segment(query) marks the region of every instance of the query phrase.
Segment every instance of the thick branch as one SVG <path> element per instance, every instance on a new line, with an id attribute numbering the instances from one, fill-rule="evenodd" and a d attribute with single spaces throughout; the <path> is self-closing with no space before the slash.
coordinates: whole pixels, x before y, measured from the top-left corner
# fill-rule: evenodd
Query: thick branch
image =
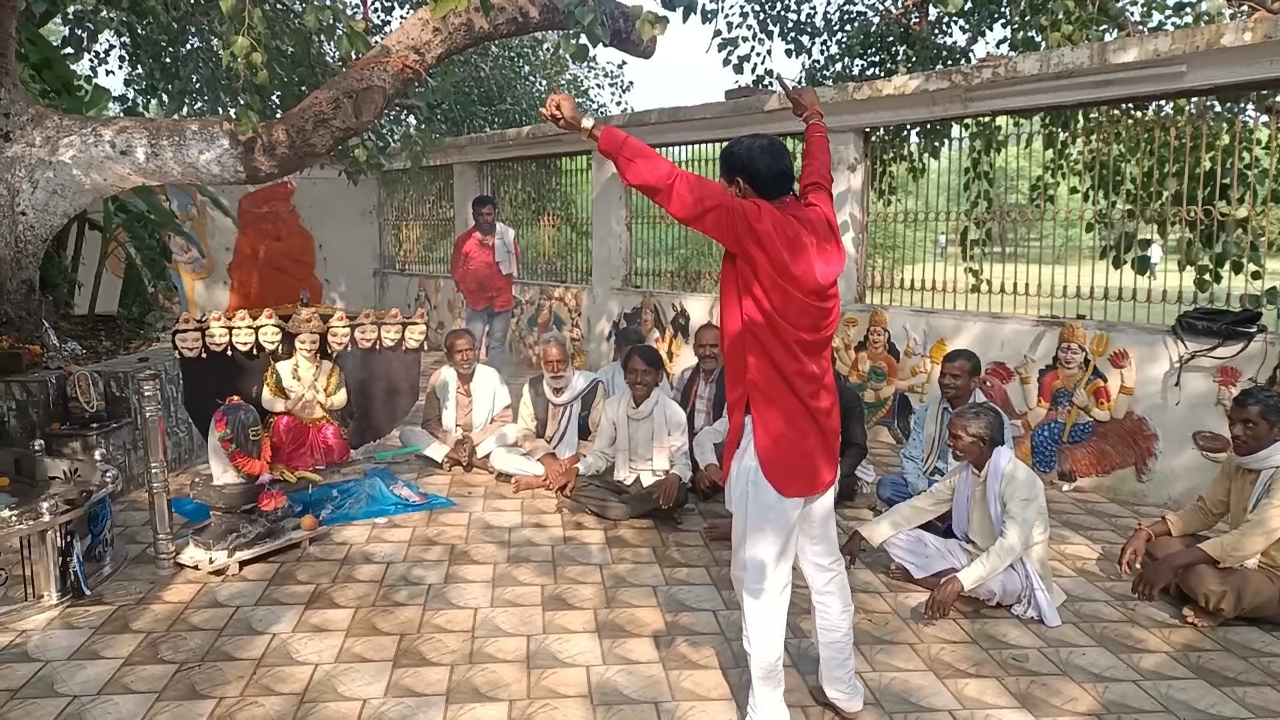
<path id="1" fill-rule="evenodd" d="M 408 93 L 425 74 L 451 56 L 492 41 L 571 27 L 572 17 L 565 12 L 563 0 L 497 0 L 487 17 L 475 0 L 465 8 L 435 19 L 428 9 L 420 9 L 345 72 L 321 86 L 290 111 L 262 126 L 256 134 L 241 138 L 223 121 L 134 118 L 88 118 L 63 116 L 46 110 L 33 109 L 33 138 L 43 146 L 34 156 L 73 162 L 78 173 L 86 173 L 99 198 L 141 184 L 187 183 L 214 184 L 257 184 L 284 177 L 330 157 L 343 142 L 371 128 L 391 103 Z M 612 33 L 608 44 L 636 57 L 651 57 L 657 41 L 641 42 L 625 6 L 612 1 L 610 10 Z"/>
<path id="2" fill-rule="evenodd" d="M 17 47 L 17 26 L 20 13 L 20 0 L 0 0 L 0 112 L 5 101 L 15 101 L 23 95 L 19 85 L 18 69 L 16 53 Z"/>

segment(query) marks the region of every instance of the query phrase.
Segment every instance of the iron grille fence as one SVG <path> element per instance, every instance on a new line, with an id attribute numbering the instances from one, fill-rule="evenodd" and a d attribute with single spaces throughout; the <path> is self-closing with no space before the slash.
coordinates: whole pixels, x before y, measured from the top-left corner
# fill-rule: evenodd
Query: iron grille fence
<path id="1" fill-rule="evenodd" d="M 1182 310 L 1196 306 L 1275 308 L 1280 300 L 1280 270 L 1267 262 L 1280 243 L 1280 219 L 1273 208 L 1280 199 L 1274 93 L 1255 93 L 1015 114 L 873 129 L 869 134 L 868 301 L 878 304 L 1167 324 Z"/>
<path id="2" fill-rule="evenodd" d="M 384 171 L 379 178 L 379 227 L 382 268 L 404 272 L 448 275 L 455 230 L 453 199 L 453 170 L 451 165 Z"/>
<path id="3" fill-rule="evenodd" d="M 627 188 L 627 223 L 630 239 L 629 287 L 656 290 L 713 294 L 718 292 L 722 247 L 704 235 L 679 225 L 663 210 L 635 189 Z M 725 142 L 704 142 L 658 148 L 661 154 L 683 169 L 710 179 L 719 179 L 719 156 Z M 798 171 L 802 143 L 800 137 L 783 137 L 791 151 Z"/>
<path id="4" fill-rule="evenodd" d="M 483 191 L 497 198 L 499 219 L 515 230 L 520 253 L 520 278 L 527 281 L 581 285 L 590 285 L 592 261 L 591 173 L 592 162 L 590 153 L 556 157 L 491 161 L 480 164 L 479 184 Z"/>

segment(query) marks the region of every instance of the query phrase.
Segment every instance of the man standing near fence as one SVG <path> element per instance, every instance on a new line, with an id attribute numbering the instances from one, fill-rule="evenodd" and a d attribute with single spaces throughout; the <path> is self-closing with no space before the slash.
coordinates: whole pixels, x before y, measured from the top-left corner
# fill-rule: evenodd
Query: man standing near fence
<path id="1" fill-rule="evenodd" d="M 518 251 L 514 229 L 496 220 L 497 204 L 495 197 L 481 194 L 472 200 L 473 225 L 456 238 L 452 253 L 451 273 L 456 289 L 462 294 L 466 305 L 465 325 L 486 348 L 486 361 L 491 366 L 500 367 L 504 359 L 514 303 L 513 283 L 518 271 Z"/>
<path id="2" fill-rule="evenodd" d="M 845 265 L 845 252 L 834 211 L 830 145 L 815 91 L 784 87 L 795 115 L 805 123 L 805 139 L 798 195 L 792 157 L 785 144 L 773 135 L 746 135 L 727 143 L 720 153 L 720 183 L 682 170 L 648 146 L 620 130 L 581 116 L 572 97 L 552 94 L 540 115 L 559 128 L 598 142 L 598 151 L 615 165 L 623 183 L 640 191 L 682 224 L 710 237 L 725 248 L 720 287 L 721 323 L 729 427 L 724 462 L 733 517 L 731 576 L 742 609 L 743 641 L 748 656 L 751 687 L 746 714 L 747 720 L 773 720 L 790 717 L 784 697 L 783 660 L 794 562 L 798 560 L 811 594 L 821 687 L 811 688 L 814 698 L 841 718 L 851 718 L 864 707 L 864 690 L 856 676 L 851 591 L 839 549 L 834 502 L 840 444 L 840 415 L 830 349 L 841 312 L 837 281 Z"/>

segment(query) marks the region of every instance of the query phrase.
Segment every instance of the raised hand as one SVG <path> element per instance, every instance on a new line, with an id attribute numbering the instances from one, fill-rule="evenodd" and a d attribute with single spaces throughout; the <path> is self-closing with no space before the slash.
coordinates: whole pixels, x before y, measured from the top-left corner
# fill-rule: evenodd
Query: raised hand
<path id="1" fill-rule="evenodd" d="M 581 128 L 582 117 L 576 106 L 575 100 L 569 95 L 561 93 L 554 93 L 548 97 L 544 107 L 539 110 L 539 116 L 545 121 L 567 132 L 579 132 Z"/>
<path id="2" fill-rule="evenodd" d="M 821 114 L 817 93 L 813 88 L 803 87 L 792 87 L 780 78 L 777 82 L 792 105 L 793 114 L 798 118 L 803 119 L 812 114 Z"/>

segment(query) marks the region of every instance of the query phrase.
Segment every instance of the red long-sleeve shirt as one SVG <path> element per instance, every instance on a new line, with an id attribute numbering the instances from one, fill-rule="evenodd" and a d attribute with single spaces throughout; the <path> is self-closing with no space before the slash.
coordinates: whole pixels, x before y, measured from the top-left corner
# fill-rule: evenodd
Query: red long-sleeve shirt
<path id="1" fill-rule="evenodd" d="M 837 389 L 832 380 L 831 342 L 841 314 L 838 282 L 846 257 L 834 211 L 829 139 L 822 123 L 811 123 L 806 127 L 799 197 L 789 196 L 773 202 L 736 198 L 716 182 L 682 170 L 643 143 L 612 126 L 602 129 L 598 150 L 615 165 L 623 182 L 647 196 L 682 224 L 707 235 L 725 248 L 720 286 L 721 323 L 730 429 L 725 444 L 725 476 L 743 433 L 745 415 L 750 407 L 758 456 L 764 474 L 779 494 L 788 497 L 809 497 L 826 491 L 835 481 L 839 462 L 840 420 Z"/>
<path id="2" fill-rule="evenodd" d="M 476 311 L 492 309 L 497 313 L 514 309 L 513 278 L 503 273 L 497 263 L 494 243 L 484 243 L 479 231 L 472 227 L 465 231 L 456 238 L 451 257 L 451 275 L 468 308 Z"/>

